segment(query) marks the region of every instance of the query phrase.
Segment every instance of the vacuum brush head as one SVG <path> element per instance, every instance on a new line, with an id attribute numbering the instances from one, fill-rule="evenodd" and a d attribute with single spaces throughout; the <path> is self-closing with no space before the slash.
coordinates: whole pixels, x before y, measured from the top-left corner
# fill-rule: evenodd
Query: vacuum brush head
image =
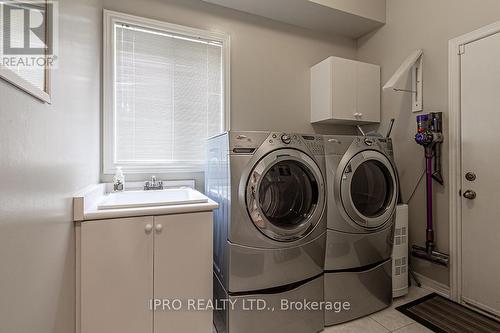
<path id="1" fill-rule="evenodd" d="M 441 265 L 447 267 L 449 263 L 449 255 L 436 251 L 433 250 L 428 252 L 426 248 L 414 245 L 412 248 L 411 252 L 412 256 L 425 260 L 432 262 L 436 264 Z"/>

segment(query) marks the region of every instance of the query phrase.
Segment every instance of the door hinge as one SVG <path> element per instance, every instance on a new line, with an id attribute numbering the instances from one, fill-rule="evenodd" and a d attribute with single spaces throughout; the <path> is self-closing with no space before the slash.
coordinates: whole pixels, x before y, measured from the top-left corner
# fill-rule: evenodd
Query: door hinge
<path id="1" fill-rule="evenodd" d="M 463 55 L 465 52 L 465 44 L 460 44 L 462 45 L 459 45 L 458 55 Z"/>

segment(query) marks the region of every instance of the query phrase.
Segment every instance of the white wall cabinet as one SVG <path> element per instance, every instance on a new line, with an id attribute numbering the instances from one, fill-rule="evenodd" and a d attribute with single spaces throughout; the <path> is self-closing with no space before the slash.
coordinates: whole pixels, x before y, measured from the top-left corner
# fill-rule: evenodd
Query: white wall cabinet
<path id="1" fill-rule="evenodd" d="M 196 213 L 90 221 L 85 221 L 77 224 L 77 332 L 84 333 L 106 332 L 111 333 L 158 333 L 178 332 L 212 333 L 212 311 L 165 311 L 161 309 L 153 312 L 149 306 L 150 299 L 181 299 L 186 306 L 188 299 L 212 299 L 212 212 L 200 212 Z"/>
<path id="2" fill-rule="evenodd" d="M 380 122 L 380 66 L 337 57 L 330 57 L 311 68 L 311 123 L 363 124 Z"/>

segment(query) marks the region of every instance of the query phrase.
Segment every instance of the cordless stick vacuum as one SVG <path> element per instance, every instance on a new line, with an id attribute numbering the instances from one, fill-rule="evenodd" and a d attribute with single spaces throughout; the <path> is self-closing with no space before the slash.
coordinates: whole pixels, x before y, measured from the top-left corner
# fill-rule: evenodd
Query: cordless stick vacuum
<path id="1" fill-rule="evenodd" d="M 439 265 L 448 266 L 449 255 L 435 251 L 433 223 L 433 194 L 432 189 L 433 183 L 433 179 L 442 185 L 444 184 L 443 178 L 441 172 L 441 145 L 443 141 L 442 126 L 442 113 L 431 113 L 429 114 L 421 115 L 417 117 L 417 127 L 418 131 L 415 137 L 416 142 L 420 145 L 424 147 L 426 163 L 426 197 L 427 213 L 426 242 L 425 247 L 416 246 L 412 246 L 412 255 L 419 258 L 430 261 Z"/>

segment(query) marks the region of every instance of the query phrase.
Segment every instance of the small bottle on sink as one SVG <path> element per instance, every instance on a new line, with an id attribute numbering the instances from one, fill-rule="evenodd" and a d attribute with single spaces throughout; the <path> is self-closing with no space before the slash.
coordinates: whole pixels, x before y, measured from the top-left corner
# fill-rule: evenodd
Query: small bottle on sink
<path id="1" fill-rule="evenodd" d="M 116 192 L 120 192 L 125 190 L 125 177 L 122 170 L 122 167 L 117 167 L 116 173 L 115 174 L 113 178 L 113 191 Z"/>

